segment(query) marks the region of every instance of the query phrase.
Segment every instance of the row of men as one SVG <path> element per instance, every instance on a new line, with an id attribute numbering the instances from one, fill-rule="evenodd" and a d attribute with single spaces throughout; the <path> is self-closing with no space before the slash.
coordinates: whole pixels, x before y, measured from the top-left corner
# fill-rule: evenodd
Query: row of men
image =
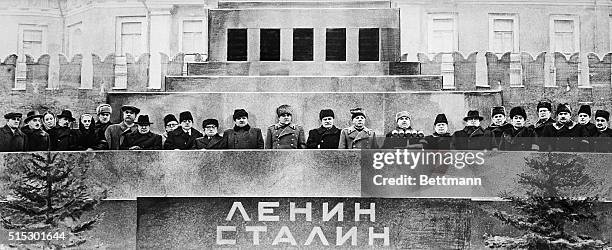
<path id="1" fill-rule="evenodd" d="M 479 125 L 483 118 L 477 110 L 470 110 L 464 118 L 465 127 L 451 134 L 448 130 L 448 121 L 445 114 L 438 114 L 433 124 L 435 133 L 427 136 L 412 127 L 411 118 L 407 111 L 398 112 L 395 117 L 396 128 L 385 135 L 383 145 L 379 148 L 376 133 L 365 126 L 366 114 L 361 108 L 351 109 L 351 126 L 340 130 L 334 124 L 335 115 L 332 109 L 320 110 L 321 127 L 309 131 L 307 140 L 302 126 L 295 124 L 292 119 L 294 112 L 290 105 L 281 105 L 276 110 L 278 123 L 269 126 L 265 141 L 260 129 L 249 126 L 247 110 L 236 109 L 233 115 L 234 127 L 224 131 L 222 136 L 218 133 L 219 123 L 216 119 L 207 119 L 202 122 L 203 134 L 195 128 L 192 114 L 188 111 L 180 113 L 178 120 L 172 113 L 164 117 L 165 132 L 161 135 L 151 132 L 149 115 L 140 114 L 140 109 L 133 106 L 121 106 L 122 122 L 118 124 L 110 124 L 112 109 L 108 104 L 99 105 L 96 110 L 98 122 L 89 114 L 80 115 L 78 131 L 69 125 L 76 120 L 68 109 L 55 116 L 49 112 L 42 114 L 36 111 L 29 112 L 24 120 L 25 125 L 20 129 L 22 115 L 18 113 L 9 113 L 4 116 L 8 123 L 0 129 L 0 151 L 53 151 L 121 149 L 136 150 L 181 149 L 298 149 L 302 148 L 337 149 L 388 149 L 405 148 L 441 150 L 502 150 L 523 151 L 532 150 L 555 151 L 583 151 L 612 152 L 612 131 L 609 127 L 609 112 L 602 110 L 595 111 L 595 124 L 591 123 L 591 110 L 589 105 L 582 105 L 578 112 L 578 123 L 571 120 L 571 110 L 568 104 L 559 104 L 556 110 L 556 119 L 552 119 L 552 103 L 544 101 L 537 104 L 538 122 L 528 127 L 526 111 L 521 107 L 511 108 L 507 123 L 505 108 L 493 107 L 491 114 L 491 125 L 485 129 Z"/>

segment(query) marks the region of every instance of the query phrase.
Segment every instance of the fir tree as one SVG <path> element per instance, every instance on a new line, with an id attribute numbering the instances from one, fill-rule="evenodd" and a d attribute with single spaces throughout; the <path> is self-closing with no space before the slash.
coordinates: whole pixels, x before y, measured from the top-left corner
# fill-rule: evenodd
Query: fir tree
<path id="1" fill-rule="evenodd" d="M 100 220 L 103 214 L 98 214 L 87 220 L 81 220 L 83 212 L 92 211 L 99 202 L 106 197 L 106 190 L 96 191 L 86 185 L 86 179 L 87 163 L 81 159 L 75 159 L 75 155 L 46 152 L 47 153 L 32 153 L 29 160 L 22 154 L 10 162 L 8 178 L 10 194 L 5 197 L 5 202 L 1 208 L 1 218 L 4 228 L 17 231 L 64 232 L 64 241 L 37 241 L 37 243 L 50 248 L 60 248 L 81 245 L 86 241 L 82 233 L 92 228 L 94 224 Z"/>
<path id="2" fill-rule="evenodd" d="M 501 196 L 512 204 L 512 208 L 519 213 L 510 213 L 499 210 L 492 212 L 493 216 L 510 225 L 527 233 L 519 237 L 493 236 L 485 234 L 485 245 L 492 248 L 503 247 L 507 248 L 536 249 L 602 249 L 606 244 L 599 240 L 595 240 L 585 235 L 577 235 L 567 230 L 567 226 L 584 221 L 592 220 L 596 218 L 593 207 L 599 199 L 595 197 L 574 198 L 569 193 L 575 194 L 577 190 L 594 186 L 594 181 L 584 172 L 585 166 L 578 155 L 546 153 L 548 154 L 538 154 L 531 158 L 526 158 L 527 171 L 518 175 L 518 183 L 527 189 L 525 197 L 512 196 L 504 192 Z"/>

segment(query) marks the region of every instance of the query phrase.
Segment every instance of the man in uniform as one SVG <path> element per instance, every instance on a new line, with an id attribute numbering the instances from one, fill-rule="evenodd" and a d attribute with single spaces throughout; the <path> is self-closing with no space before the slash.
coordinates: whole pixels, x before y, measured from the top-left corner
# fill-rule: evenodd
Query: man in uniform
<path id="1" fill-rule="evenodd" d="M 223 134 L 223 138 L 224 142 L 228 149 L 264 149 L 264 142 L 261 130 L 259 128 L 251 127 L 248 121 L 248 112 L 243 109 L 234 109 L 233 119 L 235 124 L 233 128 L 225 130 Z"/>
<path id="2" fill-rule="evenodd" d="M 25 150 L 26 136 L 19 128 L 20 122 L 23 114 L 11 112 L 4 115 L 4 117 L 6 120 L 6 125 L 0 128 L 0 152 L 17 152 Z"/>
<path id="3" fill-rule="evenodd" d="M 426 143 L 423 132 L 413 129 L 408 111 L 399 111 L 395 117 L 395 121 L 397 125 L 395 129 L 387 133 L 382 147 L 384 149 L 401 149 L 405 148 L 416 149 L 422 149 L 424 144 Z"/>
<path id="4" fill-rule="evenodd" d="M 448 121 L 445 114 L 438 114 L 435 119 L 434 124 L 434 134 L 425 137 L 426 144 L 424 144 L 424 149 L 437 150 L 449 150 L 451 145 L 452 136 L 448 131 Z"/>
<path id="5" fill-rule="evenodd" d="M 26 135 L 26 151 L 45 151 L 49 150 L 50 143 L 50 139 L 49 134 L 42 129 L 42 119 L 43 115 L 38 112 L 34 110 L 29 112 L 24 120 L 24 124 L 28 125 L 22 128 L 22 132 Z"/>
<path id="6" fill-rule="evenodd" d="M 603 110 L 597 110 L 595 114 L 595 124 L 598 130 L 598 134 L 596 138 L 594 138 L 593 148 L 595 152 L 604 152 L 608 153 L 612 152 L 612 129 L 609 128 L 609 124 L 610 112 Z"/>
<path id="7" fill-rule="evenodd" d="M 214 119 L 207 119 L 202 122 L 202 126 L 204 130 L 204 136 L 196 139 L 193 149 L 222 149 L 226 148 L 225 143 L 222 136 L 218 135 L 218 130 L 219 124 L 218 120 Z"/>
<path id="8" fill-rule="evenodd" d="M 552 124 L 546 125 L 539 136 L 540 144 L 540 149 L 546 151 L 556 151 L 575 152 L 580 150 L 589 145 L 588 142 L 583 137 L 586 133 L 582 126 L 577 126 L 571 119 L 571 111 L 568 104 L 559 104 L 556 111 L 557 121 Z"/>
<path id="9" fill-rule="evenodd" d="M 470 110 L 464 118 L 465 126 L 462 130 L 456 131 L 453 135 L 451 144 L 451 148 L 457 150 L 485 150 L 490 149 L 491 145 L 491 139 L 492 135 L 490 131 L 486 131 L 480 126 L 480 122 L 484 119 L 477 110 Z"/>
<path id="10" fill-rule="evenodd" d="M 324 109 L 320 111 L 319 116 L 321 123 L 320 127 L 309 131 L 309 135 L 307 141 L 307 148 L 312 149 L 338 149 L 338 147 L 340 136 L 340 130 L 334 125 L 334 121 L 335 117 L 333 110 L 329 109 Z"/>
<path id="11" fill-rule="evenodd" d="M 366 116 L 364 112 L 361 108 L 350 109 L 351 115 L 352 126 L 345 128 L 341 130 L 340 140 L 338 148 L 341 149 L 377 149 L 378 147 L 376 140 L 376 136 L 374 131 L 370 129 L 365 126 Z"/>
<path id="12" fill-rule="evenodd" d="M 122 119 L 122 123 L 109 125 L 105 132 L 105 137 L 108 145 L 108 149 L 115 150 L 119 150 L 120 146 L 124 139 L 125 135 L 126 135 L 137 130 L 137 128 L 134 123 L 136 116 L 140 113 L 140 109 L 133 106 L 125 105 L 121 107 Z"/>
<path id="13" fill-rule="evenodd" d="M 193 127 L 193 123 L 194 119 L 190 111 L 184 111 L 179 114 L 179 118 L 181 126 L 168 134 L 168 137 L 163 146 L 166 150 L 188 150 L 193 148 L 196 139 L 202 137 L 202 133 L 197 130 Z"/>
<path id="14" fill-rule="evenodd" d="M 112 112 L 112 107 L 108 104 L 100 104 L 96 109 L 96 113 L 99 121 L 94 124 L 94 131 L 96 139 L 96 144 L 94 149 L 101 150 L 107 149 L 108 145 L 105 135 L 106 130 L 111 124 L 110 119 Z"/>
<path id="15" fill-rule="evenodd" d="M 304 131 L 302 127 L 293 123 L 292 122 L 293 108 L 288 105 L 281 105 L 275 110 L 278 118 L 278 123 L 269 126 L 267 131 L 266 148 L 271 149 L 302 149 L 306 148 L 306 141 Z"/>
<path id="16" fill-rule="evenodd" d="M 161 136 L 150 131 L 150 127 L 151 123 L 148 115 L 139 115 L 137 121 L 133 123 L 137 124 L 137 131 L 132 132 L 126 135 L 120 147 L 123 150 L 160 150 L 162 146 L 161 140 L 162 140 Z"/>

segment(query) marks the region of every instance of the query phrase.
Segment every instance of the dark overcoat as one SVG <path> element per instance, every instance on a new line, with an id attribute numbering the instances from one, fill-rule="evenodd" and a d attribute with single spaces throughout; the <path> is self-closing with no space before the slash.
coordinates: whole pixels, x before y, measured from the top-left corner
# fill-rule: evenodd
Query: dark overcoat
<path id="1" fill-rule="evenodd" d="M 156 134 L 151 132 L 145 133 L 147 134 L 142 134 L 138 131 L 134 131 L 126 135 L 120 147 L 121 150 L 126 150 L 134 146 L 139 146 L 143 150 L 162 150 L 162 140 L 161 135 Z"/>
<path id="2" fill-rule="evenodd" d="M 228 149 L 264 149 L 264 141 L 261 130 L 258 128 L 254 128 L 247 124 L 246 126 L 242 127 L 234 126 L 234 128 L 225 130 L 223 134 L 223 138 Z"/>
<path id="3" fill-rule="evenodd" d="M 511 151 L 527 151 L 534 150 L 538 149 L 537 144 L 537 136 L 535 132 L 532 128 L 528 127 L 524 127 L 517 129 L 511 127 L 504 130 L 500 139 L 500 143 L 498 147 L 500 150 Z"/>
<path id="4" fill-rule="evenodd" d="M 538 139 L 540 146 L 540 150 L 547 151 L 558 151 L 571 152 L 586 151 L 589 145 L 588 141 L 585 138 L 586 133 L 584 127 L 575 125 L 577 124 L 571 121 L 563 125 L 555 123 L 547 125 L 542 131 L 541 135 L 539 135 Z"/>
<path id="5" fill-rule="evenodd" d="M 15 152 L 24 151 L 26 148 L 26 136 L 20 129 L 16 129 L 14 133 L 8 125 L 4 125 L 0 130 L 0 152 Z"/>
<path id="6" fill-rule="evenodd" d="M 215 134 L 215 135 L 209 138 L 208 136 L 204 136 L 196 139 L 196 140 L 194 144 L 193 149 L 225 149 L 226 147 L 225 142 L 223 139 L 223 137 L 218 134 Z"/>
<path id="7" fill-rule="evenodd" d="M 612 151 L 612 129 L 608 128 L 606 130 L 602 131 L 598 131 L 598 136 L 593 138 L 592 147 L 593 151 L 598 152 L 611 153 Z"/>
<path id="8" fill-rule="evenodd" d="M 49 131 L 50 139 L 51 142 L 50 145 L 51 150 L 56 151 L 70 151 L 79 150 L 80 148 L 78 141 L 78 130 L 74 130 L 68 127 L 58 127 L 56 126 Z"/>
<path id="9" fill-rule="evenodd" d="M 197 130 L 193 128 L 190 129 L 190 134 L 187 133 L 180 127 L 168 133 L 168 137 L 163 145 L 164 149 L 169 150 L 178 149 L 183 150 L 187 150 L 192 149 L 195 143 L 196 139 L 202 137 L 202 133 Z"/>
<path id="10" fill-rule="evenodd" d="M 492 135 L 490 131 L 486 131 L 481 127 L 467 127 L 467 125 L 464 129 L 454 132 L 451 144 L 451 148 L 455 150 L 487 150 L 491 148 L 491 139 Z"/>
<path id="11" fill-rule="evenodd" d="M 315 129 L 310 130 L 306 145 L 310 149 L 338 149 L 338 146 L 340 138 L 340 131 L 337 127 L 333 126 L 331 128 L 327 129 L 322 126 Z"/>
<path id="12" fill-rule="evenodd" d="M 427 136 L 424 138 L 427 143 L 423 145 L 424 150 L 425 149 L 432 150 L 450 150 L 451 146 L 452 137 L 450 133 L 438 134 L 439 133 L 434 133 L 431 135 Z"/>
<path id="13" fill-rule="evenodd" d="M 27 126 L 22 128 L 22 132 L 26 135 L 26 147 L 25 151 L 46 151 L 50 149 L 50 137 L 48 133 L 41 129 L 35 130 Z"/>

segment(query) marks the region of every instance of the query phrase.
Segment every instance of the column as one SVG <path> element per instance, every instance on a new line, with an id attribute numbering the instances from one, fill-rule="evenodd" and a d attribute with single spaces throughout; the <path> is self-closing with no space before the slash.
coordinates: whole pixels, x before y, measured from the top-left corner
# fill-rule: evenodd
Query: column
<path id="1" fill-rule="evenodd" d="M 15 75 L 15 81 L 14 85 L 13 90 L 25 90 L 26 88 L 26 83 L 27 69 L 26 58 L 25 54 L 21 53 L 18 57 L 16 62 Z"/>
<path id="2" fill-rule="evenodd" d="M 48 69 L 47 89 L 59 89 L 60 85 L 60 66 L 59 55 L 54 53 L 50 54 Z"/>
<path id="3" fill-rule="evenodd" d="M 81 69 L 81 84 L 80 88 L 83 89 L 92 89 L 93 87 L 93 58 L 92 53 L 84 52 L 82 56 Z"/>
<path id="4" fill-rule="evenodd" d="M 149 48 L 150 54 L 148 89 L 161 89 L 165 72 L 162 71 L 161 53 L 164 53 L 170 56 L 170 42 L 171 20 L 171 6 L 162 6 L 152 6 L 150 12 Z"/>
<path id="5" fill-rule="evenodd" d="M 450 53 L 444 53 L 442 55 L 441 70 L 441 74 L 443 78 L 443 89 L 455 89 L 454 66 L 454 59 L 452 54 Z"/>
<path id="6" fill-rule="evenodd" d="M 486 88 L 490 87 L 489 83 L 488 82 L 488 68 L 487 64 L 486 51 L 479 51 L 476 56 L 475 73 L 475 82 L 477 87 L 482 87 Z"/>
<path id="7" fill-rule="evenodd" d="M 580 53 L 579 55 L 578 70 L 577 68 L 578 74 L 578 87 L 581 88 L 591 88 L 589 75 L 590 75 L 589 65 L 588 58 L 588 53 Z"/>
<path id="8" fill-rule="evenodd" d="M 346 31 L 346 61 L 349 62 L 354 63 L 359 62 L 359 29 L 357 28 L 347 28 Z"/>
<path id="9" fill-rule="evenodd" d="M 319 62 L 325 62 L 325 50 L 326 32 L 326 28 L 314 28 L 314 38 L 313 42 L 314 48 L 314 61 Z"/>
<path id="10" fill-rule="evenodd" d="M 254 61 L 260 61 L 260 29 L 258 28 L 248 28 L 247 31 L 247 61 L 251 62 Z"/>
<path id="11" fill-rule="evenodd" d="M 555 65 L 554 52 L 547 52 L 545 56 L 544 71 L 544 81 L 545 87 L 556 87 L 556 70 Z"/>
<path id="12" fill-rule="evenodd" d="M 282 30 L 281 28 L 280 40 L 281 38 L 280 45 L 280 55 L 281 61 L 292 61 L 293 59 L 293 29 L 291 28 L 283 28 Z"/>
<path id="13" fill-rule="evenodd" d="M 523 75 L 520 54 L 516 53 L 511 53 L 510 55 L 510 59 L 509 76 L 510 86 L 518 87 L 522 87 L 523 85 L 522 77 Z"/>
<path id="14" fill-rule="evenodd" d="M 127 89 L 127 60 L 126 56 L 115 56 L 114 75 L 114 85 L 112 89 L 118 90 L 122 90 Z"/>

